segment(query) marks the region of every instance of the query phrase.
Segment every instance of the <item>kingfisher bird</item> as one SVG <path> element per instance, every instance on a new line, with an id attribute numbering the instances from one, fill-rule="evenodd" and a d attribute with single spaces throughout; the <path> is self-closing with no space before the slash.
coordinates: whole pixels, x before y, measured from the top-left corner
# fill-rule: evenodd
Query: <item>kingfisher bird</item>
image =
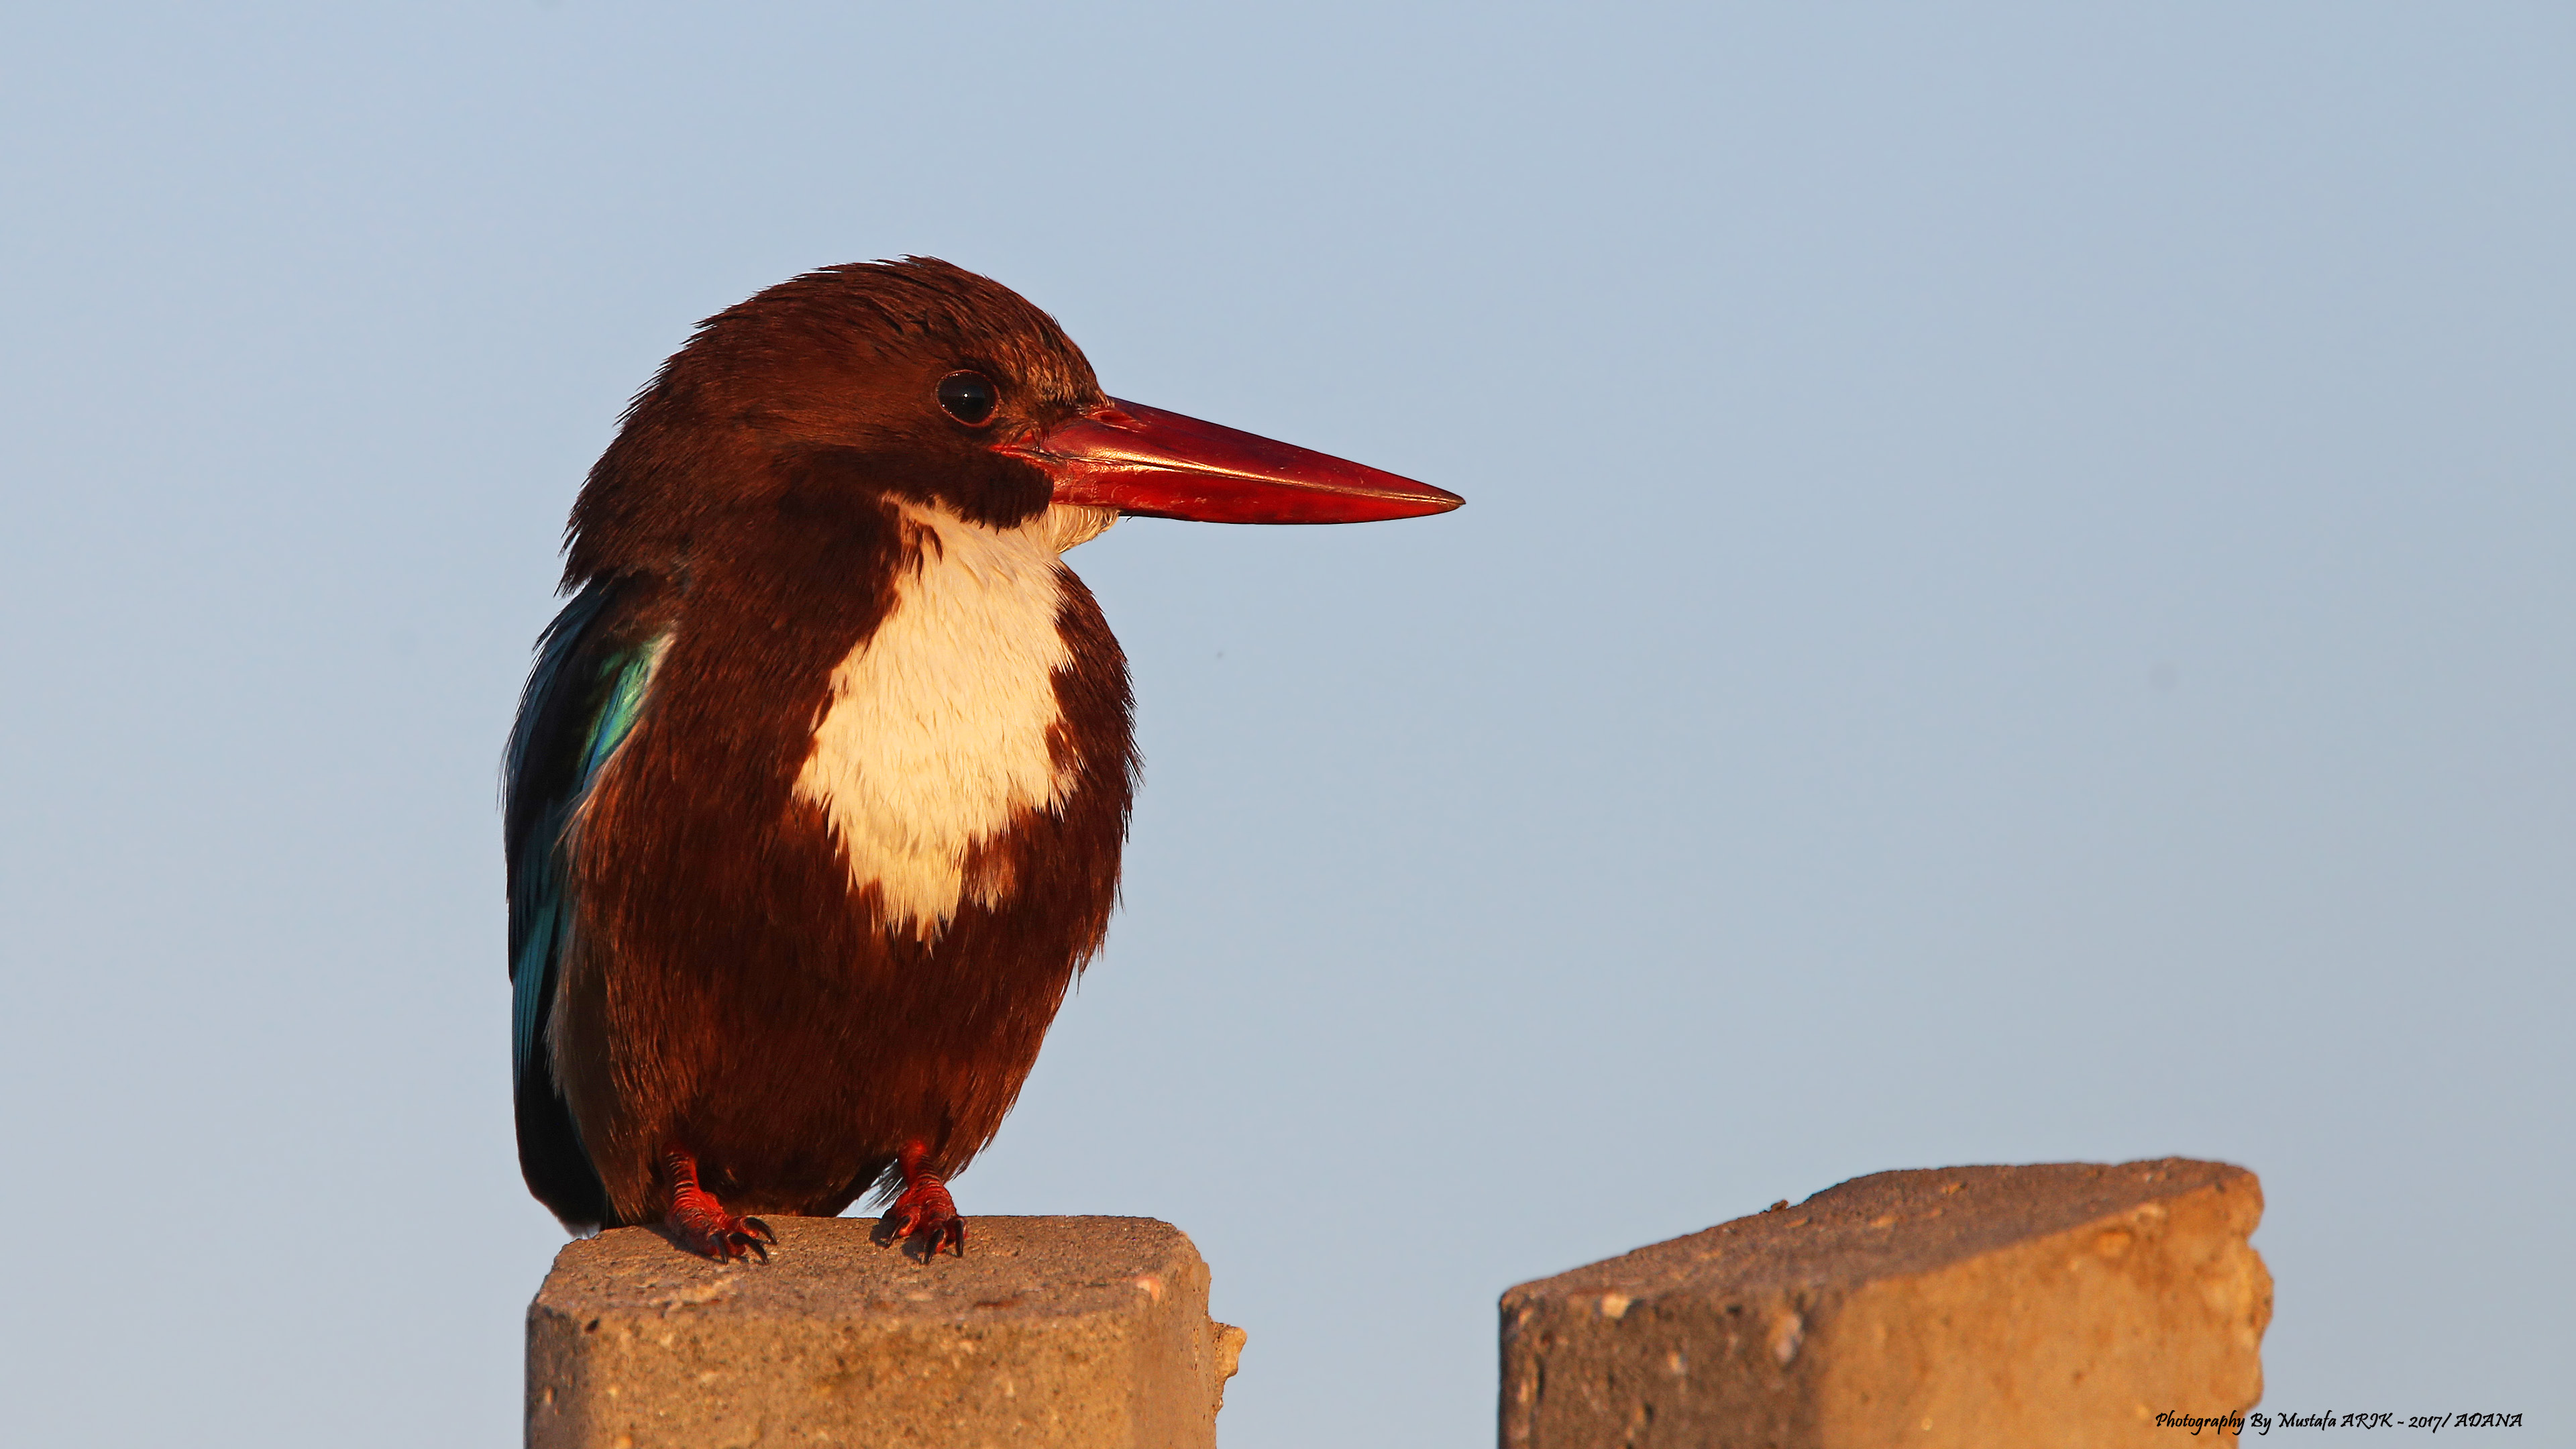
<path id="1" fill-rule="evenodd" d="M 634 400 L 579 492 L 564 533 L 566 605 L 542 635 L 506 751 L 504 794 L 516 1127 L 525 1182 L 571 1231 L 662 1222 L 684 1248 L 724 1261 L 767 1255 L 767 1214 L 835 1216 L 872 1191 L 891 1201 L 882 1227 L 927 1259 L 966 1240 L 948 1183 L 997 1133 L 1073 980 L 1104 943 L 1138 768 L 1126 662 L 1093 597 L 1060 556 L 1128 515 L 1239 523 L 1358 523 L 1455 509 L 1458 495 L 1350 462 L 1105 395 L 1085 357 L 1051 317 L 998 282 L 931 258 L 822 268 L 774 286 L 702 322 Z"/>

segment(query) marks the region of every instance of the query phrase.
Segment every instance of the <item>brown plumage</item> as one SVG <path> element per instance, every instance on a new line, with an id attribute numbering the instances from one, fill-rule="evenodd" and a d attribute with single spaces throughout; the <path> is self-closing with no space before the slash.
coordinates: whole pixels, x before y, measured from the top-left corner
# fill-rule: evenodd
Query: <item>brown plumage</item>
<path id="1" fill-rule="evenodd" d="M 643 392 L 579 495 L 567 534 L 567 608 L 546 639 L 512 740 L 508 804 L 522 1157 L 533 1192 L 572 1225 L 672 1221 L 692 1247 L 726 1257 L 759 1247 L 748 1213 L 836 1214 L 873 1187 L 900 1188 L 899 1225 L 936 1245 L 964 1240 L 943 1184 L 995 1135 L 1068 988 L 1106 935 L 1135 773 L 1126 664 L 1093 598 L 1054 553 L 1108 525 L 1114 509 L 1189 517 L 1382 518 L 1455 506 L 1438 490 L 1109 399 L 1055 322 L 1000 285 L 935 260 L 832 268 L 779 285 L 709 320 Z"/>

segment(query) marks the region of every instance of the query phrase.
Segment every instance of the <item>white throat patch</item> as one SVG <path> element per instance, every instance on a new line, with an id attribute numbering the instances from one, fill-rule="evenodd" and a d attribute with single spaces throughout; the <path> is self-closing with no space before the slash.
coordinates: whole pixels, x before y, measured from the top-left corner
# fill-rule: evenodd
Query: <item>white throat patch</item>
<path id="1" fill-rule="evenodd" d="M 1071 658 L 1057 621 L 1063 598 L 1058 554 L 1104 530 L 1116 516 L 1103 510 L 1056 507 L 1014 531 L 982 527 L 940 510 L 906 504 L 899 507 L 916 566 L 898 578 L 893 606 L 878 628 L 835 667 L 827 708 L 793 791 L 822 807 L 846 856 L 856 887 L 876 886 L 888 926 L 930 940 L 951 920 L 969 889 L 965 869 L 971 849 L 1001 831 L 1021 809 L 1047 810 L 1060 802 L 1073 781 L 1055 766 L 1048 736 L 1060 718 L 1053 677 Z M 997 904 L 998 888 L 988 880 L 975 888 L 978 904 Z"/>

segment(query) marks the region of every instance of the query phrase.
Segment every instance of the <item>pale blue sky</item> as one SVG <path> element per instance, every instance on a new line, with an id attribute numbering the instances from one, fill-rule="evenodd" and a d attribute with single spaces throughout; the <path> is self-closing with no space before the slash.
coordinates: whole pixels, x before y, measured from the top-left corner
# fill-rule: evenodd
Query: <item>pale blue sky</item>
<path id="1" fill-rule="evenodd" d="M 0 1420 L 12 1442 L 460 1445 L 516 1436 L 521 1311 L 562 1237 L 518 1183 L 511 1145 L 495 768 L 573 490 L 625 400 L 696 319 L 807 266 L 913 252 L 988 271 L 1060 316 L 1115 393 L 1351 456 L 1465 493 L 1456 516 L 1355 530 L 1262 530 L 1134 521 L 1074 554 L 1133 658 L 1147 761 L 1122 915 L 996 1147 L 956 1186 L 973 1212 L 1136 1212 L 1187 1228 L 1251 1343 L 1223 1423 L 1232 1449 L 1491 1442 L 1495 1296 L 1507 1286 L 1887 1167 L 2190 1153 L 2257 1169 L 2278 1293 L 2268 1407 L 2575 1414 L 2568 1023 L 2576 998 L 2576 15 L 2562 5 L 889 7 L 564 4 L 19 7 L 0 52 L 0 435 L 8 439 L 0 630 L 0 1070 L 16 1244 L 0 1338 Z"/>

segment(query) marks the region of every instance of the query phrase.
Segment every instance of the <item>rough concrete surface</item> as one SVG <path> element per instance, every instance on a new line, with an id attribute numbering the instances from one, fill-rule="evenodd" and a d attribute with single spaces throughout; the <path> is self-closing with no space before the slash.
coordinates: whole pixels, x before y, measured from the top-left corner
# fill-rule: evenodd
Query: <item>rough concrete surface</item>
<path id="1" fill-rule="evenodd" d="M 2158 1412 L 2213 1414 L 2250 1407 L 2261 1397 L 2259 1343 L 2271 1313 L 2271 1278 L 2249 1243 L 2263 1198 L 2254 1174 L 2225 1164 L 2171 1159 L 2117 1165 L 2063 1164 L 1885 1172 L 1844 1183 L 1805 1200 L 1512 1289 L 1502 1297 L 1501 1443 L 1508 1449 L 1686 1446 L 1739 1449 L 1873 1449 L 1877 1446 L 2045 1445 L 2055 1449 L 2179 1443 L 2178 1431 L 2156 1427 Z"/>
<path id="2" fill-rule="evenodd" d="M 927 1261 L 875 1240 L 865 1219 L 769 1218 L 779 1240 L 768 1263 L 720 1265 L 684 1252 L 654 1229 L 623 1228 L 566 1246 L 528 1312 L 526 1443 L 544 1449 L 735 1449 L 739 1446 L 848 1445 L 890 1449 L 964 1449 L 968 1446 L 1080 1446 L 1091 1449 L 1206 1449 L 1244 1334 L 1207 1318 L 1208 1270 L 1185 1234 L 1158 1220 L 1103 1217 L 971 1217 L 967 1255 Z"/>

